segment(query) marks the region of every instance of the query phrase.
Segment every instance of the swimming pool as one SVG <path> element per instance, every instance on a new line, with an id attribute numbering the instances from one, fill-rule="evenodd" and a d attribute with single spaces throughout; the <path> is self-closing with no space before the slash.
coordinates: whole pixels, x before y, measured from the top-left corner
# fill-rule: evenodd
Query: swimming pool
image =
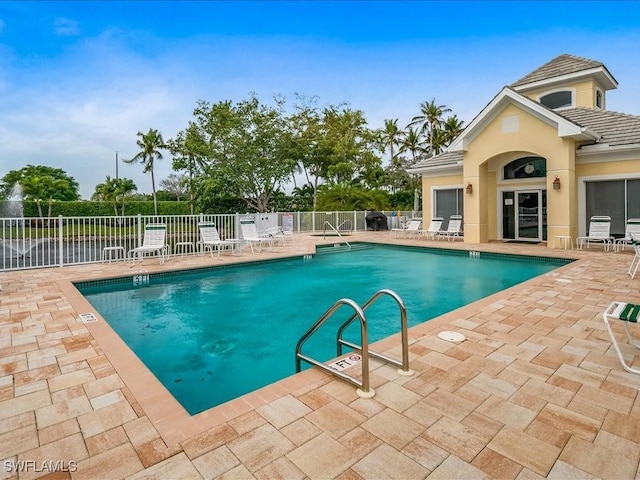
<path id="1" fill-rule="evenodd" d="M 170 272 L 75 284 L 86 298 L 191 415 L 197 413 L 293 374 L 295 370 L 294 351 L 299 337 L 339 298 L 350 298 L 361 304 L 378 290 L 384 288 L 392 289 L 405 300 L 410 327 L 565 264 L 566 260 L 483 254 L 475 257 L 460 251 L 364 244 L 350 251 L 331 248 L 320 249 L 312 259 L 297 258 L 208 268 L 185 272 Z M 399 318 L 396 302 L 382 299 L 367 310 L 371 342 L 398 332 Z M 337 328 L 352 311 L 338 312 L 305 347 L 305 352 L 325 360 L 335 357 L 335 336 Z M 357 341 L 355 324 L 348 337 Z"/>

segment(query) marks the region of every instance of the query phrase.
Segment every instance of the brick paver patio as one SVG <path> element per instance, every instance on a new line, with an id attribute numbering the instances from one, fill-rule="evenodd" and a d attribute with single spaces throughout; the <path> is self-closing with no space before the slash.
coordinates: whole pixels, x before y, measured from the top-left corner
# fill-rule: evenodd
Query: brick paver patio
<path id="1" fill-rule="evenodd" d="M 640 303 L 640 280 L 627 276 L 631 253 L 604 253 L 601 247 L 582 251 L 551 250 L 541 246 L 495 243 L 479 245 L 392 238 L 386 231 L 355 234 L 349 239 L 540 255 L 565 255 L 578 261 L 410 329 L 411 377 L 400 376 L 393 367 L 372 361 L 371 383 L 377 394 L 371 399 L 358 398 L 355 388 L 314 368 L 241 398 L 190 418 L 102 320 L 85 324 L 78 317 L 92 308 L 70 283 L 74 281 L 310 253 L 323 238 L 300 235 L 292 246 L 274 247 L 255 255 L 245 249 L 240 256 L 177 256 L 161 266 L 151 258 L 131 269 L 118 263 L 0 273 L 0 440 L 1 478 L 173 479 L 194 478 L 379 479 L 498 478 L 502 479 L 563 478 L 640 479 L 640 376 L 625 373 L 614 353 L 601 314 L 613 299 Z M 441 340 L 437 334 L 445 329 L 463 333 L 468 339 L 460 344 Z M 398 354 L 398 338 L 381 341 L 376 347 Z M 629 361 L 640 367 L 640 356 L 622 340 Z"/>

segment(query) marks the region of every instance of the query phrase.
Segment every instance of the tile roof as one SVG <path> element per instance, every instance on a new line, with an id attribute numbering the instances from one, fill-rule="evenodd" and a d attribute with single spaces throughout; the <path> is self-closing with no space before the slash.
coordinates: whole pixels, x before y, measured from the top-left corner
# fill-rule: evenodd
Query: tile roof
<path id="1" fill-rule="evenodd" d="M 593 108 L 578 107 L 565 110 L 556 111 L 557 114 L 580 126 L 586 127 L 595 133 L 601 135 L 600 143 L 612 146 L 621 145 L 640 144 L 640 116 Z"/>
<path id="2" fill-rule="evenodd" d="M 606 68 L 602 62 L 592 60 L 567 54 L 562 54 L 546 63 L 532 72 L 526 75 L 515 82 L 510 86 L 514 87 L 548 79 L 560 76 L 600 67 Z"/>
<path id="3" fill-rule="evenodd" d="M 427 158 L 420 161 L 413 165 L 410 169 L 414 169 L 427 167 L 431 168 L 441 166 L 455 166 L 458 162 L 462 162 L 463 158 L 463 152 L 459 151 L 453 152 L 445 152 L 436 156 Z"/>

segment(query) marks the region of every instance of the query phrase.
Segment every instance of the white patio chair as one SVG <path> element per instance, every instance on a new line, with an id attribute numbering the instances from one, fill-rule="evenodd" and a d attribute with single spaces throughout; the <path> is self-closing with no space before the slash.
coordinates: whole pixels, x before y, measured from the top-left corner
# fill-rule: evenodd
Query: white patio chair
<path id="1" fill-rule="evenodd" d="M 427 229 L 423 231 L 423 235 L 428 239 L 435 239 L 437 235 L 441 232 L 442 222 L 443 224 L 443 218 L 439 217 L 434 217 L 431 221 L 430 225 Z"/>
<path id="2" fill-rule="evenodd" d="M 640 343 L 635 341 L 628 327 L 628 323 L 637 323 L 640 316 L 640 305 L 636 305 L 622 302 L 613 301 L 603 314 L 603 319 L 612 342 L 612 344 L 624 369 L 632 373 L 640 374 L 640 369 L 633 368 L 625 361 L 620 347 L 612 329 L 611 322 L 609 322 L 613 319 L 621 320 L 624 329 L 628 338 L 629 344 L 640 350 Z"/>
<path id="3" fill-rule="evenodd" d="M 633 240 L 633 236 L 636 240 L 640 240 L 640 218 L 629 218 L 626 223 L 625 236 L 616 240 L 615 241 L 615 251 L 617 252 L 623 250 L 627 244 L 632 244 Z"/>
<path id="4" fill-rule="evenodd" d="M 410 220 L 401 235 L 405 238 L 410 238 L 414 237 L 417 238 L 421 237 L 423 233 L 421 229 L 422 221 L 420 220 Z"/>
<path id="5" fill-rule="evenodd" d="M 164 264 L 166 257 L 169 252 L 169 246 L 166 242 L 166 225 L 158 223 L 150 223 L 145 226 L 143 241 L 142 245 L 128 251 L 127 258 L 131 260 L 131 264 L 130 267 L 133 267 L 136 258 L 142 261 L 145 254 L 150 253 L 158 253 L 160 264 Z"/>
<path id="6" fill-rule="evenodd" d="M 259 235 L 256 228 L 255 221 L 251 219 L 246 219 L 244 220 L 240 220 L 240 225 L 242 237 L 242 240 L 250 245 L 252 253 L 256 253 L 255 246 L 257 249 L 257 253 L 261 252 L 262 245 L 266 243 L 272 246 L 273 237 L 267 237 Z"/>
<path id="7" fill-rule="evenodd" d="M 628 273 L 633 280 L 640 264 L 640 236 L 636 237 L 632 235 L 632 245 L 634 249 L 634 256 L 628 271 Z"/>
<path id="8" fill-rule="evenodd" d="M 462 215 L 451 215 L 450 218 L 447 230 L 438 232 L 436 239 L 442 238 L 446 238 L 450 241 L 453 241 L 457 238 L 462 238 Z"/>
<path id="9" fill-rule="evenodd" d="M 199 222 L 200 239 L 197 243 L 198 247 L 197 249 L 199 253 L 202 253 L 208 249 L 213 257 L 214 249 L 217 251 L 217 255 L 220 256 L 221 250 L 225 248 L 232 249 L 234 248 L 234 243 L 229 241 L 221 240 L 216 225 L 211 222 Z"/>
<path id="10" fill-rule="evenodd" d="M 285 246 L 286 244 L 285 237 L 285 233 L 280 225 L 275 227 L 271 227 L 259 233 L 259 237 L 270 238 L 277 241 L 280 245 Z"/>
<path id="11" fill-rule="evenodd" d="M 609 251 L 610 246 L 613 245 L 614 239 L 610 234 L 611 217 L 607 216 L 592 216 L 590 220 L 589 231 L 587 236 L 577 238 L 576 242 L 578 249 L 582 249 L 585 244 L 588 249 L 591 243 L 602 243 L 605 251 Z"/>

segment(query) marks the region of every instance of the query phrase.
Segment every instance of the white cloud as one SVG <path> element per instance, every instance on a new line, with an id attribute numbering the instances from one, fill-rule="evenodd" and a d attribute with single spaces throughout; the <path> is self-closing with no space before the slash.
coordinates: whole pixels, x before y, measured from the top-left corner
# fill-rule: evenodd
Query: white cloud
<path id="1" fill-rule="evenodd" d="M 58 17 L 54 21 L 54 31 L 56 35 L 65 36 L 76 36 L 80 34 L 79 26 L 77 21 L 72 20 L 65 18 Z"/>
<path id="2" fill-rule="evenodd" d="M 630 113 L 640 114 L 640 92 L 634 80 L 639 76 L 633 46 L 639 43 L 636 35 L 596 38 L 548 38 L 543 46 L 537 36 L 517 38 L 461 39 L 450 45 L 439 43 L 390 43 L 373 47 L 283 37 L 266 39 L 207 37 L 188 38 L 165 43 L 143 32 L 110 30 L 95 38 L 80 38 L 52 59 L 35 58 L 25 63 L 2 61 L 0 110 L 0 175 L 28 164 L 41 164 L 63 169 L 80 183 L 82 198 L 89 198 L 96 184 L 115 174 L 115 151 L 123 158 L 130 158 L 138 151 L 136 132 L 156 128 L 167 140 L 186 127 L 198 99 L 214 102 L 228 99 L 235 101 L 247 98 L 249 92 L 256 92 L 262 101 L 269 102 L 273 93 L 281 93 L 293 102 L 295 93 L 318 97 L 321 106 L 347 101 L 352 108 L 363 110 L 371 128 L 381 127 L 385 118 L 398 118 L 402 126 L 418 113 L 420 103 L 435 98 L 468 124 L 500 89 L 561 53 L 570 53 L 603 61 L 620 82 L 620 91 L 608 96 L 608 107 Z M 139 164 L 119 164 L 119 176 L 133 179 L 141 192 L 151 192 L 151 180 Z M 171 173 L 171 159 L 168 153 L 156 165 L 155 175 L 157 183 Z M 78 24 L 61 18 L 59 34 L 76 35 Z M 585 51 L 583 45 L 603 45 Z M 506 44 L 519 45 L 510 50 Z"/>

